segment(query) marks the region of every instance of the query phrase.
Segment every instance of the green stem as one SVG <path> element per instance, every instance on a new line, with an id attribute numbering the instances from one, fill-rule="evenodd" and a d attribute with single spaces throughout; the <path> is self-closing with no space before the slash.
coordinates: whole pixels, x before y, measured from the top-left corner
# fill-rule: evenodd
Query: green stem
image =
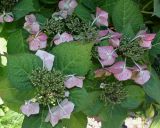
<path id="1" fill-rule="evenodd" d="M 145 11 L 141 11 L 141 13 L 152 15 L 153 13 L 154 12 Z"/>

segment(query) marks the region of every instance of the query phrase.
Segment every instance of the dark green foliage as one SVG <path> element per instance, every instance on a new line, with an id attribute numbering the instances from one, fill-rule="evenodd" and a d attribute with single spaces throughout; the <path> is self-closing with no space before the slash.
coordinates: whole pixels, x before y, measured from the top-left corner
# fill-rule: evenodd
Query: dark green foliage
<path id="1" fill-rule="evenodd" d="M 6 12 L 10 12 L 15 4 L 16 4 L 18 0 L 0 0 L 0 12 L 1 14 L 4 10 Z"/>
<path id="2" fill-rule="evenodd" d="M 33 85 L 36 89 L 37 91 L 36 100 L 41 104 L 46 105 L 50 104 L 55 106 L 56 104 L 57 106 L 57 102 L 62 100 L 63 99 L 65 95 L 64 76 L 60 71 L 56 71 L 54 70 L 50 72 L 45 69 L 39 69 L 41 68 L 34 70 L 33 69 L 30 79 Z"/>

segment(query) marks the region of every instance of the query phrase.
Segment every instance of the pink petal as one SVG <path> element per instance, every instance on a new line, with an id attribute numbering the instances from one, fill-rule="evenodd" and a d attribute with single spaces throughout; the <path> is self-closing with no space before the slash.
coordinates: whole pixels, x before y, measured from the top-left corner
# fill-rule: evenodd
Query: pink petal
<path id="1" fill-rule="evenodd" d="M 97 25 L 100 26 L 101 25 L 108 26 L 108 13 L 97 7 L 96 12 L 96 17 L 98 18 L 97 21 Z"/>
<path id="2" fill-rule="evenodd" d="M 61 34 L 62 35 L 58 34 L 56 35 L 53 40 L 55 41 L 53 42 L 57 45 L 61 44 L 61 43 L 73 41 L 73 39 L 72 35 L 65 32 Z"/>
<path id="3" fill-rule="evenodd" d="M 48 38 L 46 34 L 41 32 L 40 34 L 39 32 L 38 39 L 41 41 L 46 41 Z"/>
<path id="4" fill-rule="evenodd" d="M 38 114 L 39 112 L 39 108 L 40 110 L 39 105 L 38 103 L 26 102 L 25 105 L 22 105 L 21 108 L 22 113 L 26 115 L 28 117 L 31 115 Z"/>
<path id="5" fill-rule="evenodd" d="M 134 75 L 132 79 L 138 84 L 143 85 L 147 82 L 149 81 L 150 77 L 150 72 L 147 70 L 143 70 L 141 71 L 136 74 L 135 73 L 135 77 Z"/>
<path id="6" fill-rule="evenodd" d="M 125 65 L 125 62 L 121 61 L 120 61 L 116 63 L 115 64 L 108 68 L 107 67 L 108 71 L 109 71 L 114 74 L 117 74 L 122 72 Z"/>
<path id="7" fill-rule="evenodd" d="M 45 120 L 45 122 L 49 122 L 50 120 L 50 124 L 51 123 L 53 127 L 59 122 L 59 120 L 66 118 L 69 119 L 72 112 L 73 112 L 74 108 L 74 104 L 71 102 L 67 100 L 69 99 L 64 99 L 58 106 L 51 109 L 48 115 Z"/>
<path id="8" fill-rule="evenodd" d="M 36 52 L 36 56 L 40 57 L 43 62 L 43 66 L 49 71 L 53 70 L 52 69 L 55 56 L 51 54 L 41 50 L 39 50 Z"/>
<path id="9" fill-rule="evenodd" d="M 64 84 L 66 87 L 70 89 L 70 88 L 77 87 L 82 88 L 83 87 L 83 83 L 84 77 L 83 77 L 70 76 L 65 80 Z"/>
<path id="10" fill-rule="evenodd" d="M 97 78 L 105 76 L 110 76 L 112 74 L 108 71 L 106 70 L 108 69 L 98 69 L 94 72 L 95 74 L 96 79 Z"/>
<path id="11" fill-rule="evenodd" d="M 26 15 L 25 18 L 26 22 L 30 23 L 31 24 L 34 22 L 36 22 L 36 18 L 35 15 L 31 14 L 30 15 Z"/>
<path id="12" fill-rule="evenodd" d="M 109 39 L 110 44 L 115 48 L 119 47 L 120 45 L 120 40 L 117 38 L 113 38 Z"/>
<path id="13" fill-rule="evenodd" d="M 107 57 L 107 55 L 108 57 L 110 53 L 111 54 L 114 50 L 112 46 L 101 46 L 99 47 L 98 48 L 98 54 L 100 58 L 101 59 L 105 60 Z"/>
<path id="14" fill-rule="evenodd" d="M 32 51 L 38 51 L 36 50 L 40 49 L 40 41 L 38 39 L 34 39 L 30 41 L 29 44 L 29 49 Z M 29 40 L 29 39 L 28 38 L 28 40 Z"/>
<path id="15" fill-rule="evenodd" d="M 103 37 L 107 35 L 108 34 L 108 30 L 102 30 L 100 31 L 99 32 L 99 37 Z"/>
<path id="16" fill-rule="evenodd" d="M 115 74 L 114 75 L 117 80 L 121 81 L 125 81 L 131 79 L 132 75 L 132 72 L 130 70 L 125 68 L 124 70 L 123 68 L 123 71 L 121 73 Z"/>
<path id="17" fill-rule="evenodd" d="M 103 59 L 99 60 L 102 66 L 102 67 L 109 66 L 113 64 L 115 62 L 116 58 L 112 56 L 107 56 L 105 60 L 101 60 Z"/>
<path id="18" fill-rule="evenodd" d="M 7 14 L 4 16 L 4 21 L 7 22 L 13 22 L 14 19 L 11 15 Z"/>

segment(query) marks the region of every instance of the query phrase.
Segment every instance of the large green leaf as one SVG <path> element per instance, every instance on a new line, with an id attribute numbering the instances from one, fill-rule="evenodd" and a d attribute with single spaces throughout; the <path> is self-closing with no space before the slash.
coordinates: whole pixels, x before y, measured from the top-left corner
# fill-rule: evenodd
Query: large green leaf
<path id="1" fill-rule="evenodd" d="M 16 5 L 14 8 L 13 12 L 16 19 L 19 19 L 23 17 L 27 14 L 31 12 L 36 11 L 35 6 L 35 2 L 34 1 L 36 0 L 22 0 L 17 4 Z"/>
<path id="2" fill-rule="evenodd" d="M 86 44 L 83 44 L 79 42 L 74 42 L 70 43 L 65 43 L 54 48 L 53 48 L 52 52 L 55 56 L 55 58 L 54 67 L 59 70 L 64 72 L 66 74 L 70 74 L 83 75 L 81 76 L 86 75 L 89 70 L 91 65 L 91 53 L 92 45 L 94 45 L 90 43 Z"/>
<path id="3" fill-rule="evenodd" d="M 51 124 L 50 123 L 46 123 L 45 120 L 46 117 L 48 113 L 48 110 L 42 109 L 41 109 L 40 113 L 38 115 L 34 115 L 30 117 L 25 117 L 24 122 L 23 120 L 22 128 L 52 128 Z"/>
<path id="4" fill-rule="evenodd" d="M 85 97 L 88 97 L 88 93 L 87 92 L 84 88 L 80 89 L 78 88 L 76 88 L 70 91 L 70 99 L 75 105 L 75 110 L 78 111 L 82 111 L 82 110 L 87 108 L 88 104 L 88 99 Z"/>
<path id="5" fill-rule="evenodd" d="M 138 86 L 134 85 L 130 85 L 126 87 L 127 94 L 127 98 L 121 103 L 121 106 L 128 109 L 134 109 L 138 107 L 145 99 L 145 94 L 142 88 Z"/>
<path id="6" fill-rule="evenodd" d="M 141 25 L 143 25 L 143 19 L 142 15 L 139 10 L 139 9 L 135 3 L 131 0 L 119 0 L 116 4 L 116 5 L 113 10 L 113 16 L 112 14 L 113 23 L 115 27 L 119 32 L 123 31 L 128 24 L 130 24 L 132 28 L 135 31 L 133 32 L 137 32 L 140 28 Z"/>
<path id="7" fill-rule="evenodd" d="M 149 96 L 155 100 L 156 102 L 160 103 L 160 80 L 158 76 L 154 70 L 155 69 L 152 69 L 150 81 L 149 79 L 149 83 L 148 81 L 145 85 L 143 85 L 144 90 L 148 96 Z"/>
<path id="8" fill-rule="evenodd" d="M 117 3 L 118 0 L 105 0 L 105 2 L 102 7 L 102 8 L 108 12 L 110 16 L 112 15 L 113 11 L 114 8 Z"/>
<path id="9" fill-rule="evenodd" d="M 151 125 L 150 128 L 159 128 L 160 126 L 160 114 L 158 114 L 153 120 Z"/>
<path id="10" fill-rule="evenodd" d="M 22 30 L 19 30 L 13 33 L 9 36 L 7 46 L 7 50 L 8 54 L 12 54 L 23 53 L 25 52 L 25 46 L 23 37 L 22 32 Z"/>
<path id="11" fill-rule="evenodd" d="M 84 21 L 88 22 L 87 23 L 91 21 L 92 21 L 92 17 L 91 16 L 90 11 L 81 4 L 79 4 L 75 10 L 75 12 L 74 13 Z"/>
<path id="12" fill-rule="evenodd" d="M 87 126 L 87 119 L 86 115 L 85 115 L 81 112 L 77 112 L 79 113 L 73 113 L 70 118 L 71 119 L 68 119 L 62 120 L 63 127 L 64 125 L 66 128 L 86 128 Z M 61 128 L 62 128 L 62 127 L 58 127 Z"/>
<path id="13" fill-rule="evenodd" d="M 122 108 L 119 106 L 109 106 L 105 108 L 104 109 L 100 114 L 100 117 L 102 121 L 102 128 L 122 128 L 123 121 L 124 121 L 127 116 L 127 114 L 126 110 Z"/>
<path id="14" fill-rule="evenodd" d="M 18 55 L 12 55 L 8 57 L 8 77 L 10 81 L 13 86 L 14 87 L 21 90 L 25 91 L 29 91 L 33 89 L 32 85 L 30 81 L 29 77 L 33 69 L 35 69 L 39 67 L 42 67 L 42 62 L 37 56 L 30 54 L 18 54 L 20 55 L 16 54 Z"/>
<path id="15" fill-rule="evenodd" d="M 11 109 L 15 111 L 19 112 L 20 108 L 21 105 L 24 104 L 25 99 L 26 100 L 30 100 L 28 99 L 32 98 L 33 93 L 34 95 L 33 91 L 35 90 L 25 91 L 20 91 L 15 88 L 15 87 L 10 84 L 7 78 L 7 74 L 5 73 L 7 73 L 6 68 L 0 68 L 0 97 L 2 97 L 6 105 Z"/>
<path id="16" fill-rule="evenodd" d="M 154 15 L 155 15 L 160 18 L 160 0 L 154 0 Z"/>

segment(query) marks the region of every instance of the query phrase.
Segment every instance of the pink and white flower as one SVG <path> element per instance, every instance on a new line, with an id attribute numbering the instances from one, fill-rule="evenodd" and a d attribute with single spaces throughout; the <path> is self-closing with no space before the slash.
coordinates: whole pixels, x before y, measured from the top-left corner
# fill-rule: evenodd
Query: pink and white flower
<path id="1" fill-rule="evenodd" d="M 137 64 L 136 63 L 137 66 L 133 68 L 133 73 L 132 80 L 136 81 L 134 82 L 141 85 L 143 85 L 149 81 L 150 77 L 150 73 L 146 68 L 146 66 L 141 66 Z"/>
<path id="2" fill-rule="evenodd" d="M 39 104 L 40 103 L 35 103 L 30 101 L 26 101 L 28 102 L 25 102 L 25 104 L 21 106 L 21 110 L 23 114 L 25 114 L 28 118 L 31 114 L 32 115 L 38 114 L 40 109 Z"/>
<path id="3" fill-rule="evenodd" d="M 23 28 L 29 32 L 29 33 L 34 34 L 38 33 L 40 30 L 40 26 L 38 22 L 36 21 L 36 17 L 32 14 L 28 15 L 25 16 L 25 21 L 26 21 Z"/>
<path id="4" fill-rule="evenodd" d="M 139 44 L 141 47 L 151 49 L 152 45 L 153 44 L 151 44 L 156 35 L 157 34 L 147 34 L 146 31 L 140 31 L 137 35 L 137 37 L 141 38 L 140 39 Z"/>
<path id="5" fill-rule="evenodd" d="M 131 79 L 132 75 L 132 71 L 127 68 L 126 66 L 126 62 L 121 61 L 114 64 L 114 65 L 108 68 L 107 68 L 110 72 L 114 74 L 115 78 L 120 81 L 125 81 Z"/>
<path id="6" fill-rule="evenodd" d="M 77 87 L 82 88 L 83 86 L 83 80 L 86 78 L 83 77 L 71 75 L 67 75 L 69 76 L 66 76 L 66 79 L 64 83 L 65 87 L 69 88 L 70 90 L 70 88 Z"/>
<path id="7" fill-rule="evenodd" d="M 4 13 L 0 15 L 0 23 L 2 23 L 9 22 L 7 23 L 13 22 L 14 18 L 13 19 L 13 14 L 11 13 L 5 13 L 4 11 Z"/>
<path id="8" fill-rule="evenodd" d="M 102 46 L 98 47 L 98 54 L 100 58 L 100 60 L 99 60 L 102 65 L 102 67 L 112 65 L 115 61 L 116 57 L 118 57 L 118 56 L 115 51 L 113 47 L 111 46 Z"/>
<path id="9" fill-rule="evenodd" d="M 39 32 L 35 35 L 30 35 L 28 39 L 27 40 L 29 43 L 29 49 L 32 51 L 36 51 L 40 49 L 46 48 L 47 46 L 47 38 L 48 38 L 46 34 L 42 32 Z"/>
<path id="10" fill-rule="evenodd" d="M 58 45 L 62 43 L 69 42 L 73 41 L 73 36 L 72 35 L 65 32 L 61 34 L 57 34 L 54 38 L 53 40 L 56 46 L 57 45 Z"/>
<path id="11" fill-rule="evenodd" d="M 62 101 L 57 107 L 53 107 L 51 110 L 49 107 L 49 112 L 45 120 L 45 122 L 49 122 L 51 123 L 53 127 L 60 121 L 58 120 L 65 119 L 69 119 L 71 115 L 72 111 L 73 113 L 74 108 L 74 104 L 71 102 L 67 100 L 69 99 L 66 99 Z"/>
<path id="12" fill-rule="evenodd" d="M 115 48 L 119 47 L 120 45 L 120 43 L 122 35 L 120 33 L 112 31 L 113 30 L 109 29 L 107 30 L 101 30 L 99 33 L 100 40 L 107 39 L 109 39 L 109 43 Z"/>
<path id="13" fill-rule="evenodd" d="M 73 12 L 76 7 L 77 7 L 78 3 L 77 4 L 76 0 L 62 0 L 58 3 L 60 4 L 58 5 L 60 10 L 63 11 L 67 11 L 68 15 L 72 15 Z"/>
<path id="14" fill-rule="evenodd" d="M 96 25 L 99 26 L 103 25 L 104 26 L 108 26 L 108 13 L 107 12 L 103 10 L 98 7 L 97 6 L 96 13 L 96 17 L 93 23 L 96 22 Z"/>
<path id="15" fill-rule="evenodd" d="M 40 58 L 43 62 L 43 68 L 45 68 L 49 71 L 51 71 L 53 66 L 55 56 L 45 51 L 39 50 L 36 52 L 36 56 L 40 57 Z"/>

